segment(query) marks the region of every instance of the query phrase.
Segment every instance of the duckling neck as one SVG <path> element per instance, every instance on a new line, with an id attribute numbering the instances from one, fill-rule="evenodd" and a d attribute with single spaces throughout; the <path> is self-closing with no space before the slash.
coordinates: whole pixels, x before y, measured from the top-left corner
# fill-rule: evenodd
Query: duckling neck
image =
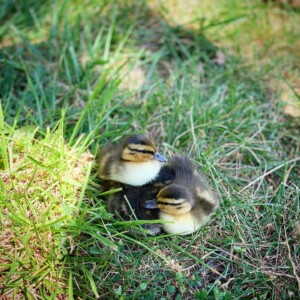
<path id="1" fill-rule="evenodd" d="M 134 186 L 140 186 L 148 183 L 154 179 L 158 174 L 162 165 L 159 161 L 151 161 L 147 162 L 127 162 L 122 164 L 119 171 L 115 172 L 113 180 L 125 183 Z"/>
<path id="2" fill-rule="evenodd" d="M 160 212 L 160 219 L 167 221 L 169 222 L 167 223 L 162 224 L 163 229 L 168 233 L 173 234 L 186 235 L 191 234 L 201 227 L 201 225 L 205 222 L 206 218 L 200 218 L 200 219 L 195 217 L 192 212 L 189 212 L 185 214 L 179 215 L 175 215 L 167 214 L 161 211 Z"/>

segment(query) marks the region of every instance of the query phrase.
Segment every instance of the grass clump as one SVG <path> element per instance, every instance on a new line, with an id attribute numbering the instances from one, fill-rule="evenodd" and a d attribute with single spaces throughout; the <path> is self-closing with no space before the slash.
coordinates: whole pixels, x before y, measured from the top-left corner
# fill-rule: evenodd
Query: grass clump
<path id="1" fill-rule="evenodd" d="M 66 226 L 72 223 L 78 211 L 78 199 L 84 184 L 87 170 L 86 166 L 91 163 L 92 156 L 84 153 L 85 148 L 81 143 L 71 149 L 66 145 L 60 125 L 52 131 L 48 130 L 44 133 L 30 127 L 17 130 L 5 124 L 4 133 L 1 137 L 2 149 L 1 160 L 7 168 L 0 170 L 0 182 L 1 186 L 0 203 L 1 236 L 0 241 L 0 271 L 1 275 L 0 294 L 7 298 L 23 299 L 25 297 L 29 299 L 35 298 L 60 297 L 65 294 L 66 285 L 63 279 L 65 263 L 64 255 L 66 254 L 65 241 L 67 239 Z"/>

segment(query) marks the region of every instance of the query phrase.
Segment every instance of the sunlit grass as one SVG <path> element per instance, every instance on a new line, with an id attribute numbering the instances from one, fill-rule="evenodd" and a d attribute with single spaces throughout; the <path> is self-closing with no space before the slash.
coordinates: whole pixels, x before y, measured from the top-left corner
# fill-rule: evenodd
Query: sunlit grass
<path id="1" fill-rule="evenodd" d="M 267 6 L 259 1 L 243 3 L 238 1 L 195 2 L 185 11 L 185 2 L 124 2 L 91 1 L 73 1 L 53 2 L 40 6 L 28 0 L 25 6 L 9 10 L 1 20 L 0 35 L 2 44 L 0 66 L 0 86 L 2 105 L 0 112 L 0 198 L 1 202 L 0 293 L 11 298 L 21 298 L 140 299 L 228 299 L 233 298 L 287 299 L 298 296 L 299 218 L 299 139 L 296 120 L 291 121 L 282 115 L 279 95 L 266 80 L 277 78 L 281 73 L 273 71 L 295 61 L 294 54 L 287 54 L 281 62 L 281 51 L 274 47 L 278 30 L 282 33 L 281 43 L 293 48 L 298 16 L 294 10 L 282 10 L 277 6 Z M 194 158 L 220 196 L 221 206 L 209 223 L 191 237 L 172 237 L 165 235 L 150 237 L 138 234 L 140 222 L 115 220 L 105 210 L 105 196 L 99 188 L 92 159 L 104 142 L 119 140 L 125 133 L 147 132 L 167 157 L 176 151 Z M 217 65 L 213 62 L 218 45 L 226 55 L 226 64 Z M 290 21 L 275 28 L 268 21 L 279 16 L 290 16 Z M 293 83 L 299 72 L 290 64 L 291 78 L 285 84 Z M 267 47 L 258 45 L 257 41 L 263 37 Z M 257 54 L 247 54 L 253 47 Z"/>
<path id="2" fill-rule="evenodd" d="M 64 242 L 68 237 L 68 233 L 63 228 L 73 223 L 73 219 L 78 213 L 77 203 L 87 170 L 87 164 L 91 164 L 92 156 L 84 153 L 85 147 L 83 143 L 79 144 L 71 149 L 65 143 L 61 125 L 54 131 L 47 130 L 45 134 L 40 135 L 39 130 L 32 127 L 16 129 L 6 125 L 1 138 L 1 143 L 7 146 L 1 157 L 8 167 L 0 171 L 1 189 L 0 215 L 1 223 L 1 238 L 0 257 L 1 280 L 0 289 L 3 297 L 20 299 L 24 297 L 32 299 L 37 295 L 41 297 L 58 297 L 66 294 L 66 285 L 64 279 L 65 257 L 66 251 Z"/>

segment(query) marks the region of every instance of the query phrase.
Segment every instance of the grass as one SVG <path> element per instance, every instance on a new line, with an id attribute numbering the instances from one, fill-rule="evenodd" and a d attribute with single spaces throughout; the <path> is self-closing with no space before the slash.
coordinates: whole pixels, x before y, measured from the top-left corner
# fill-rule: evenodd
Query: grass
<path id="1" fill-rule="evenodd" d="M 299 236 L 299 120 L 284 114 L 283 94 L 297 100 L 298 77 L 296 45 L 296 36 L 299 13 L 289 7 L 284 8 L 256 1 L 241 4 L 237 1 L 206 2 L 210 9 L 195 1 L 187 11 L 181 1 L 169 1 L 163 7 L 161 2 L 109 1 L 58 1 L 38 3 L 34 1 L 15 2 L 7 0 L 1 7 L 0 24 L 0 91 L 1 98 L 0 121 L 0 227 L 0 294 L 3 299 L 74 299 L 250 299 L 291 299 L 299 297 Z M 140 222 L 115 220 L 105 209 L 105 194 L 100 190 L 94 170 L 93 157 L 107 140 L 115 141 L 130 132 L 148 132 L 167 156 L 175 152 L 184 153 L 195 159 L 221 197 L 220 207 L 209 223 L 192 236 L 186 237 L 164 235 L 153 237 L 142 236 L 131 232 L 131 226 L 139 230 Z M 226 64 L 216 65 L 214 59 L 218 48 L 226 54 Z M 276 32 L 269 20 L 277 20 Z"/>

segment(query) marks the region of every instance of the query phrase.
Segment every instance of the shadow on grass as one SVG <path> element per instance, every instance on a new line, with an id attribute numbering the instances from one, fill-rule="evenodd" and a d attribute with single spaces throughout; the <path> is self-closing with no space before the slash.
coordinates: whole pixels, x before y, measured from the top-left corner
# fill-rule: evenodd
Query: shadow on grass
<path id="1" fill-rule="evenodd" d="M 0 5 L 0 26 L 5 28 L 7 24 L 16 26 L 20 26 L 24 28 L 32 28 L 33 25 L 36 25 L 36 16 L 40 19 L 46 15 L 51 1 L 47 0 L 43 1 L 27 0 L 15 0 L 17 1 L 9 0 L 4 0 Z M 0 36 L 1 38 L 4 33 L 1 31 L 2 34 Z"/>
<path id="2" fill-rule="evenodd" d="M 179 66 L 193 57 L 210 64 L 217 48 L 200 32 L 196 32 L 179 26 L 175 27 L 168 24 L 159 13 L 152 10 L 147 6 L 147 2 L 134 2 L 122 5 L 104 3 L 99 16 L 89 10 L 95 2 L 87 3 L 87 11 L 76 12 L 75 16 L 56 11 L 53 5 L 53 16 L 56 21 L 42 38 L 31 37 L 33 31 L 39 32 L 38 26 L 47 15 L 50 1 L 6 1 L 1 7 L 0 23 L 1 27 L 0 74 L 0 90 L 6 122 L 10 124 L 17 120 L 18 126 L 27 125 L 41 126 L 41 130 L 47 126 L 52 126 L 61 118 L 62 110 L 66 110 L 67 137 L 74 141 L 83 133 L 87 133 L 95 126 L 88 120 L 96 118 L 97 134 L 103 130 L 99 124 L 106 125 L 99 120 L 104 117 L 108 118 L 119 108 L 113 108 L 119 100 L 117 96 L 117 80 L 107 75 L 106 68 L 110 60 L 109 56 L 114 54 L 122 41 L 126 42 L 125 50 L 134 51 L 141 48 L 152 56 L 144 66 L 147 73 L 154 66 L 160 76 L 166 81 L 170 70 L 164 67 L 174 62 Z M 78 218 L 69 230 L 72 241 L 68 249 L 72 254 L 67 259 L 70 265 L 70 271 L 74 278 L 73 286 L 75 295 L 90 297 L 106 295 L 111 298 L 116 296 L 115 288 L 120 280 L 132 280 L 121 274 L 115 274 L 109 278 L 104 274 L 121 270 L 123 260 L 129 268 L 131 262 L 129 258 L 135 250 L 136 256 L 144 256 L 147 252 L 148 242 L 141 248 L 135 244 L 135 239 L 127 236 L 126 224 L 119 225 L 123 238 L 117 238 L 119 252 L 107 251 L 107 246 L 114 246 L 102 237 L 108 235 L 103 219 L 105 214 L 103 205 L 96 201 L 98 195 L 95 187 L 89 186 L 91 195 L 87 192 L 86 197 L 93 200 L 84 204 Z M 95 286 L 92 271 L 94 265 L 98 264 L 97 271 L 102 280 L 111 281 L 106 287 Z M 128 293 L 121 288 L 117 293 L 124 296 Z M 157 57 L 156 66 L 150 61 L 153 57 Z M 174 284 L 170 284 L 171 295 L 176 283 L 173 279 Z M 96 107 L 104 112 L 100 117 Z M 127 41 L 122 38 L 130 32 Z M 52 31 L 59 24 L 60 30 Z M 126 235 L 127 244 L 122 242 Z M 130 128 L 128 124 L 122 130 Z M 62 5 L 60 9 L 68 9 Z M 84 61 L 88 55 L 88 63 Z M 153 262 L 147 262 L 154 267 Z M 86 282 L 81 282 L 84 276 Z M 94 42 L 98 38 L 98 45 Z M 168 275 L 164 274 L 164 281 Z M 78 243 L 75 248 L 73 243 Z M 164 288 L 160 288 L 162 294 Z M 107 102 L 104 106 L 103 101 Z"/>
<path id="3" fill-rule="evenodd" d="M 2 21 L 3 34 L 2 39 L 2 47 L 0 51 L 0 92 L 7 122 L 13 123 L 17 114 L 20 125 L 27 123 L 40 126 L 51 125 L 61 118 L 61 109 L 67 109 L 68 121 L 68 128 L 72 130 L 89 98 L 89 93 L 93 91 L 100 77 L 106 81 L 110 80 L 104 70 L 111 67 L 111 60 L 119 59 L 113 56 L 116 51 L 135 52 L 140 50 L 151 55 L 147 60 L 144 56 L 143 70 L 144 76 L 151 79 L 153 70 L 163 78 L 167 78 L 174 64 L 180 69 L 184 63 L 192 58 L 206 63 L 211 64 L 217 49 L 205 36 L 202 32 L 193 31 L 181 26 L 170 26 L 159 12 L 151 10 L 145 1 L 138 2 L 134 1 L 120 5 L 103 2 L 99 9 L 91 10 L 97 4 L 91 0 L 82 9 L 75 4 L 69 3 L 69 7 L 65 4 L 58 7 L 54 5 L 50 6 L 52 13 L 52 24 L 41 37 L 30 37 L 33 31 L 39 32 L 38 28 L 31 29 L 35 22 L 40 24 L 42 19 L 50 15 L 45 15 L 50 2 L 28 1 L 18 2 L 8 1 L 3 4 Z M 91 127 L 87 125 L 82 127 L 81 132 L 87 132 Z M 142 90 L 147 90 L 147 82 L 143 82 Z M 96 111 L 90 110 L 91 118 L 95 117 Z M 117 88 L 111 98 L 116 98 Z M 138 59 L 143 62 L 143 54 Z M 68 14 L 73 8 L 74 12 Z"/>

